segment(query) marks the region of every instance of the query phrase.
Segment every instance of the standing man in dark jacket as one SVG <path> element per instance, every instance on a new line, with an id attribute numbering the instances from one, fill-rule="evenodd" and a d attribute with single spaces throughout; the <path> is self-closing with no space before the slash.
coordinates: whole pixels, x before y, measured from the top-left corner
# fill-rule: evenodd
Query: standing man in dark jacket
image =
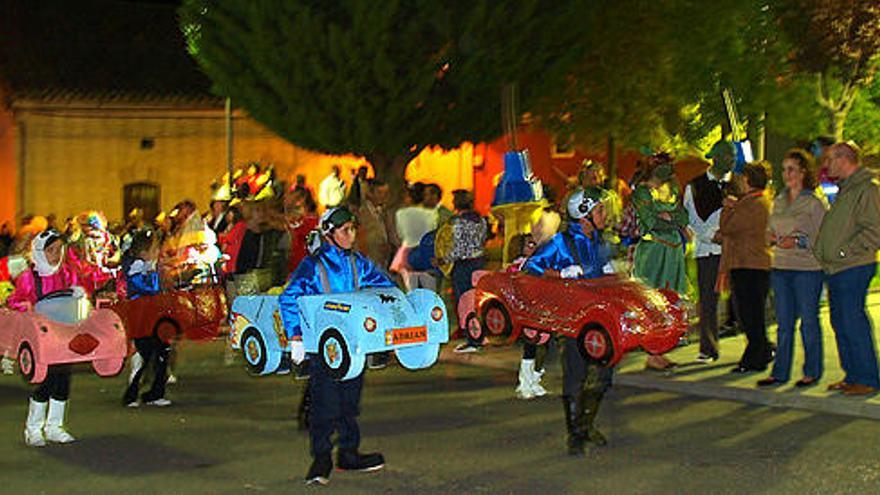
<path id="1" fill-rule="evenodd" d="M 836 336 L 840 362 L 846 376 L 842 381 L 829 385 L 827 389 L 841 391 L 846 395 L 864 395 L 876 393 L 880 388 L 880 379 L 871 322 L 865 307 L 868 286 L 876 271 L 876 253 L 880 246 L 880 190 L 876 176 L 861 165 L 858 150 L 849 143 L 837 143 L 829 148 L 828 173 L 839 182 L 839 194 L 823 220 L 813 251 L 827 275 L 831 322 Z"/>

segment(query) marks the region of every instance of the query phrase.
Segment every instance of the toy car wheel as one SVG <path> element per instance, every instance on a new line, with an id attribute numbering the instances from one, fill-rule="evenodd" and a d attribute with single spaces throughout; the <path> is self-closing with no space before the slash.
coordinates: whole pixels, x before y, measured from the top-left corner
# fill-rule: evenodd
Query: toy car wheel
<path id="1" fill-rule="evenodd" d="M 166 319 L 163 319 L 157 323 L 154 329 L 154 335 L 159 338 L 162 342 L 171 343 L 179 333 L 179 328 L 174 322 Z"/>
<path id="2" fill-rule="evenodd" d="M 471 336 L 475 340 L 482 340 L 483 334 L 484 333 L 483 326 L 480 320 L 477 316 L 475 312 L 470 312 L 467 316 L 464 327 L 467 334 Z"/>
<path id="3" fill-rule="evenodd" d="M 343 379 L 348 373 L 352 363 L 352 359 L 347 344 L 341 333 L 336 328 L 329 328 L 322 333 L 319 341 L 318 350 L 322 364 L 330 377 L 337 380 Z"/>
<path id="4" fill-rule="evenodd" d="M 24 380 L 31 381 L 35 374 L 36 368 L 36 364 L 33 351 L 28 343 L 24 343 L 20 348 L 17 359 L 20 371 Z"/>
<path id="5" fill-rule="evenodd" d="M 476 341 L 481 341 L 486 332 L 493 335 L 501 335 L 505 336 L 510 335 L 512 328 L 511 320 L 508 312 L 500 302 L 496 301 L 489 301 L 486 305 L 482 313 L 482 325 L 483 331 L 481 331 L 479 336 L 470 335 Z"/>
<path id="6" fill-rule="evenodd" d="M 603 327 L 596 325 L 590 325 L 585 328 L 578 337 L 578 346 L 584 358 L 594 361 L 601 365 L 607 364 L 611 359 L 614 354 L 614 345 L 610 335 Z"/>
<path id="7" fill-rule="evenodd" d="M 248 372 L 254 375 L 261 375 L 265 369 L 267 358 L 267 352 L 266 345 L 261 334 L 254 327 L 248 327 L 242 334 L 240 348 L 245 361 Z"/>

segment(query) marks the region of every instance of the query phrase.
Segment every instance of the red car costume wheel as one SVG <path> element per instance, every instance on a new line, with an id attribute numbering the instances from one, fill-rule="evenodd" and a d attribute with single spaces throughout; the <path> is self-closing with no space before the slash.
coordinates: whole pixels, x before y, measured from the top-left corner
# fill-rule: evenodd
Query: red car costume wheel
<path id="1" fill-rule="evenodd" d="M 33 351 L 28 343 L 23 343 L 18 354 L 18 358 L 17 358 L 20 371 L 24 379 L 29 382 L 34 376 L 36 369 L 36 365 Z"/>
<path id="2" fill-rule="evenodd" d="M 585 328 L 578 337 L 578 346 L 582 354 L 585 358 L 596 362 L 601 365 L 605 365 L 610 361 L 614 354 L 614 344 L 609 333 L 602 327 L 597 325 L 593 325 Z"/>
<path id="3" fill-rule="evenodd" d="M 179 334 L 180 330 L 177 324 L 171 320 L 163 319 L 157 323 L 154 329 L 154 335 L 159 338 L 162 342 L 170 344 Z"/>
<path id="4" fill-rule="evenodd" d="M 318 350 L 322 364 L 330 377 L 337 380 L 341 380 L 348 372 L 351 365 L 351 357 L 345 340 L 340 332 L 334 328 L 328 328 L 321 336 L 319 341 Z"/>
<path id="5" fill-rule="evenodd" d="M 496 301 L 490 301 L 485 306 L 482 313 L 482 321 L 483 335 L 487 332 L 493 335 L 501 335 L 505 336 L 510 335 L 512 328 L 511 320 L 508 312 L 500 302 Z M 482 340 L 482 334 L 480 338 L 474 340 Z"/>
<path id="6" fill-rule="evenodd" d="M 464 328 L 467 333 L 472 338 L 477 341 L 481 341 L 483 337 L 484 331 L 483 326 L 480 320 L 475 313 L 476 312 L 472 312 L 467 315 L 467 317 Z"/>

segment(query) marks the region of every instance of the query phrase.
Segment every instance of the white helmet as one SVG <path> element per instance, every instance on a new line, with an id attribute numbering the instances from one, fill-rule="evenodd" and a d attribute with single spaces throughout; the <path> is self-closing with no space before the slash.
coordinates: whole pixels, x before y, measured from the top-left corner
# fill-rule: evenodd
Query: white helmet
<path id="1" fill-rule="evenodd" d="M 60 267 L 62 260 L 52 266 L 48 261 L 45 255 L 45 248 L 55 242 L 60 242 L 62 239 L 61 235 L 54 229 L 48 229 L 36 235 L 32 241 L 31 246 L 31 259 L 34 264 L 35 268 L 40 276 L 50 276 L 56 273 Z"/>
<path id="2" fill-rule="evenodd" d="M 567 209 L 569 216 L 573 219 L 578 220 L 587 217 L 594 208 L 601 204 L 602 196 L 602 190 L 595 187 L 591 187 L 584 189 L 580 189 L 571 195 L 567 204 Z"/>

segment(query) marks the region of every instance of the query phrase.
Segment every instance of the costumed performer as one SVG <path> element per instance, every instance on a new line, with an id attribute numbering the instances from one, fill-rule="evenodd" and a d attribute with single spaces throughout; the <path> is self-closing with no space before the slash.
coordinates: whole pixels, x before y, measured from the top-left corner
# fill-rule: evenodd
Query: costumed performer
<path id="1" fill-rule="evenodd" d="M 597 278 L 614 271 L 609 262 L 609 249 L 603 240 L 602 231 L 605 227 L 605 209 L 602 203 L 603 191 L 596 187 L 574 192 L 568 200 L 567 209 L 569 222 L 566 230 L 557 234 L 525 262 L 524 270 L 533 275 L 571 279 L 584 279 Z M 584 358 L 579 349 L 576 339 L 560 336 L 561 356 L 563 375 L 563 402 L 568 438 L 567 443 L 569 455 L 583 456 L 586 441 L 602 447 L 607 441 L 594 424 L 601 402 L 612 381 L 613 369 Z"/>
<path id="2" fill-rule="evenodd" d="M 537 344 L 524 340 L 522 357 L 518 377 L 518 384 L 515 390 L 515 397 L 526 400 L 547 395 L 547 391 L 540 383 L 544 373 L 543 364 L 544 357 L 546 356 L 547 344 Z M 511 239 L 509 247 L 512 253 L 520 253 L 505 270 L 508 272 L 517 272 L 521 271 L 530 257 L 536 252 L 537 244 L 532 234 L 519 234 Z M 539 357 L 539 347 L 542 352 Z"/>
<path id="3" fill-rule="evenodd" d="M 297 300 L 301 296 L 319 294 L 352 292 L 362 288 L 395 286 L 388 276 L 365 256 L 353 250 L 357 233 L 356 218 L 348 208 L 343 206 L 330 209 L 321 217 L 319 227 L 322 238 L 320 246 L 300 263 L 279 299 L 280 310 L 289 341 L 293 361 L 298 364 L 305 359 Z M 341 470 L 366 471 L 381 469 L 384 465 L 384 457 L 378 453 L 363 454 L 359 452 L 360 434 L 357 419 L 364 378 L 362 374 L 350 380 L 338 381 L 329 376 L 317 356 L 310 356 L 311 367 L 308 385 L 311 401 L 309 428 L 313 461 L 306 477 L 306 483 L 327 484 L 333 466 L 331 434 L 338 432 L 336 467 Z"/>
<path id="4" fill-rule="evenodd" d="M 32 268 L 21 273 L 15 280 L 16 289 L 7 302 L 10 308 L 23 312 L 32 310 L 36 304 L 46 296 L 58 291 L 71 289 L 75 298 L 87 297 L 85 289 L 79 285 L 76 271 L 66 258 L 64 241 L 56 230 L 47 230 L 37 235 L 32 242 L 31 253 Z M 71 443 L 76 439 L 67 432 L 64 426 L 66 408 L 69 395 L 71 367 L 69 364 L 49 365 L 45 380 L 37 386 L 31 394 L 24 435 L 26 445 L 34 447 L 46 446 L 46 441 L 57 443 Z"/>
<path id="5" fill-rule="evenodd" d="M 147 366 L 153 366 L 154 374 L 152 388 L 141 396 L 142 402 L 148 405 L 161 407 L 170 405 L 171 401 L 165 398 L 168 362 L 171 350 L 171 344 L 164 342 L 157 334 L 134 339 L 134 344 L 140 359 L 132 361 L 132 374 L 129 378 L 129 384 L 123 397 L 123 404 L 127 407 L 138 407 L 139 385 Z M 123 257 L 122 267 L 127 287 L 126 295 L 130 301 L 143 296 L 151 296 L 161 293 L 159 274 L 156 267 L 159 251 L 159 241 L 151 230 L 144 230 L 136 233 L 133 238 L 130 247 Z"/>

